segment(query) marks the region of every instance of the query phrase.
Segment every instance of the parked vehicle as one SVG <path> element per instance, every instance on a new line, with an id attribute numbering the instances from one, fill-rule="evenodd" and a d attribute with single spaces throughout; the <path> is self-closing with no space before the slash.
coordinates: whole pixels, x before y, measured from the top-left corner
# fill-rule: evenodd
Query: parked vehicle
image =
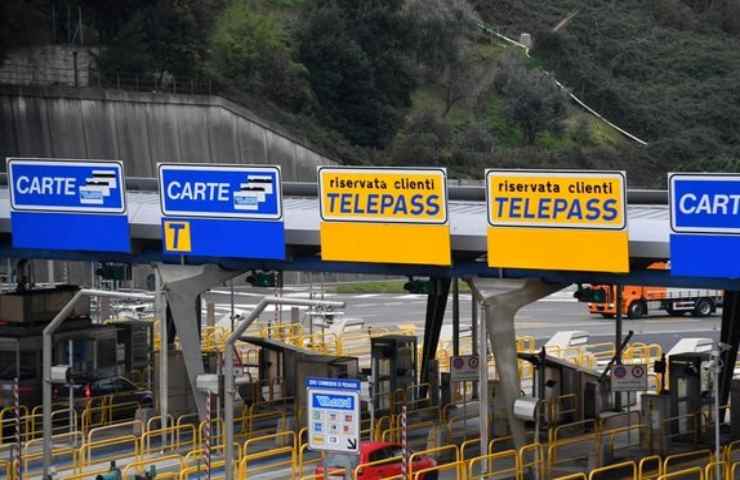
<path id="1" fill-rule="evenodd" d="M 390 459 L 402 456 L 402 450 L 400 445 L 388 442 L 361 442 L 360 449 L 359 464 L 361 465 Z M 358 480 L 378 480 L 402 475 L 402 464 L 399 460 L 365 467 L 361 469 L 358 476 Z M 426 456 L 420 456 L 414 459 L 412 470 L 416 472 L 436 466 L 437 462 L 433 458 Z M 437 472 L 431 472 L 422 476 L 420 480 L 437 480 L 438 476 Z M 330 465 L 327 480 L 337 480 L 345 477 L 341 475 L 332 475 Z M 323 479 L 323 467 L 320 466 L 315 469 L 316 478 L 320 480 Z"/>
<path id="2" fill-rule="evenodd" d="M 85 407 L 89 399 L 113 394 L 114 398 L 113 404 L 129 404 L 138 403 L 143 407 L 153 407 L 153 396 L 151 391 L 145 390 L 141 390 L 132 382 L 124 377 L 118 376 L 107 378 L 86 381 L 81 381 L 73 386 L 73 390 L 76 409 L 81 410 Z M 69 391 L 67 386 L 61 385 L 53 387 L 53 401 L 63 403 L 68 399 Z"/>

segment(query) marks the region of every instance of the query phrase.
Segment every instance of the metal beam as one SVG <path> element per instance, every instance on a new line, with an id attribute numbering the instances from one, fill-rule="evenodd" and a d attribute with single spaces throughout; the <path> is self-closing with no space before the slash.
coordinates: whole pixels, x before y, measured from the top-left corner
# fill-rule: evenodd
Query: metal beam
<path id="1" fill-rule="evenodd" d="M 720 341 L 730 346 L 728 350 L 721 350 L 722 368 L 720 372 L 719 390 L 719 394 L 720 405 L 727 405 L 729 397 L 731 385 L 734 373 L 734 368 L 740 342 L 740 291 L 725 291 L 724 294 L 721 326 Z"/>
<path id="2" fill-rule="evenodd" d="M 246 318 L 241 321 L 225 342 L 223 359 L 224 389 L 225 456 L 224 468 L 226 480 L 233 480 L 234 451 L 233 446 L 234 438 L 234 399 L 235 395 L 234 378 L 234 346 L 236 342 L 265 309 L 269 305 L 313 306 L 318 307 L 334 307 L 341 308 L 345 307 L 345 302 L 299 299 L 280 297 L 264 297 L 249 314 Z"/>

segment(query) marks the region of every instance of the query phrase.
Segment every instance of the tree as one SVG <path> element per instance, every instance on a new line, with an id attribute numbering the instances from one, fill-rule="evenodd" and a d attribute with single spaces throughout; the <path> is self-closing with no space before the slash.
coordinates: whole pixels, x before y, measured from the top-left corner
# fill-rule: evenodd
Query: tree
<path id="1" fill-rule="evenodd" d="M 352 0 L 315 0 L 308 5 L 299 33 L 299 61 L 308 68 L 309 79 L 326 123 L 339 131 L 353 143 L 361 146 L 382 147 L 388 144 L 401 124 L 405 112 L 411 104 L 411 96 L 415 83 L 408 56 L 412 42 L 413 21 L 404 13 L 402 0 L 371 0 L 359 2 Z"/>
<path id="2" fill-rule="evenodd" d="M 218 18 L 209 41 L 211 57 L 210 66 L 218 76 L 234 82 L 241 88 L 259 93 L 295 111 L 299 110 L 307 102 L 311 95 L 305 67 L 294 61 L 288 35 L 279 19 L 273 15 L 260 13 L 246 6 L 243 0 L 234 0 Z"/>
<path id="3" fill-rule="evenodd" d="M 103 71 L 110 74 L 119 73 L 133 75 L 155 75 L 161 78 L 167 73 L 181 78 L 194 75 L 203 64 L 206 56 L 207 38 L 213 16 L 211 8 L 218 9 L 221 4 L 219 0 L 200 1 L 196 0 L 139 0 L 138 8 L 125 10 L 129 17 L 123 22 L 117 21 L 112 14 L 98 11 L 95 22 L 104 34 L 111 35 L 98 61 Z"/>
<path id="4" fill-rule="evenodd" d="M 520 56 L 515 53 L 504 57 L 500 63 L 494 81 L 494 87 L 497 93 L 504 98 L 504 113 L 507 119 L 521 128 L 526 143 L 532 145 L 537 139 L 538 134 L 547 130 L 557 133 L 562 132 L 562 123 L 566 115 L 566 98 L 564 92 L 554 83 L 554 79 L 546 72 L 540 69 L 529 69 Z"/>

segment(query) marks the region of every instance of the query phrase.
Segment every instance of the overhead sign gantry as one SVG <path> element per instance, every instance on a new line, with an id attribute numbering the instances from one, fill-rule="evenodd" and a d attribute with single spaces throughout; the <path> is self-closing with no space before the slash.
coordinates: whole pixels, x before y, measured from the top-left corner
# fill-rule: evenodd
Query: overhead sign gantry
<path id="1" fill-rule="evenodd" d="M 486 170 L 486 185 L 488 220 L 488 263 L 490 267 L 615 272 L 629 272 L 629 260 L 626 209 L 626 181 L 624 172 L 594 172 L 527 170 L 492 170 Z"/>
<path id="2" fill-rule="evenodd" d="M 8 158 L 7 163 L 11 211 L 12 239 L 14 248 L 51 249 L 72 251 L 115 252 L 129 253 L 131 249 L 126 203 L 123 162 L 105 161 L 57 160 L 33 158 Z"/>
<path id="3" fill-rule="evenodd" d="M 321 254 L 322 260 L 406 264 L 419 264 L 449 266 L 452 262 L 447 199 L 446 169 L 441 168 L 364 168 L 318 167 L 319 183 Z"/>
<path id="4" fill-rule="evenodd" d="M 276 166 L 252 166 L 177 164 L 159 164 L 160 199 L 162 212 L 163 249 L 166 254 L 281 260 L 285 258 L 285 242 L 283 218 L 280 168 Z"/>
<path id="5" fill-rule="evenodd" d="M 728 174 L 695 174 L 673 173 L 668 175 L 671 233 L 670 238 L 671 274 L 678 275 L 740 278 L 740 176 Z"/>

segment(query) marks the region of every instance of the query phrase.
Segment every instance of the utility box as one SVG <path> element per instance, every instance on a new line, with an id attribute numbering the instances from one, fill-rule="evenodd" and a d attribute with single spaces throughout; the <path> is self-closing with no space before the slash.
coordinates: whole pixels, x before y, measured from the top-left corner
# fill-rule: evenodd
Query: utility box
<path id="1" fill-rule="evenodd" d="M 416 394 L 410 387 L 417 383 L 417 340 L 416 336 L 389 335 L 371 338 L 371 353 L 372 371 L 375 376 L 374 383 L 374 404 L 375 412 L 380 415 L 390 411 L 396 400 L 395 396 L 400 390 L 404 396 Z"/>
<path id="2" fill-rule="evenodd" d="M 708 372 L 704 367 L 711 359 L 710 352 L 686 353 L 674 354 L 669 357 L 669 390 L 671 402 L 670 411 L 670 417 L 673 418 L 666 427 L 672 438 L 693 442 L 698 439 L 698 435 L 702 428 L 703 417 L 700 413 L 702 406 L 711 401 L 711 396 L 709 391 Z"/>
<path id="3" fill-rule="evenodd" d="M 640 429 L 640 440 L 641 448 L 652 453 L 664 453 L 669 451 L 672 447 L 671 440 L 670 429 L 665 421 L 671 417 L 671 407 L 672 399 L 669 393 L 656 394 L 646 392 L 641 395 L 641 409 L 643 422 L 647 427 L 647 429 Z"/>
<path id="4" fill-rule="evenodd" d="M 53 288 L 35 289 L 22 292 L 11 292 L 0 295 L 0 321 L 11 323 L 42 323 L 51 321 L 54 317 L 74 296 L 79 288 L 72 286 L 60 286 Z M 83 298 L 78 301 L 68 316 L 73 317 L 90 316 L 90 299 Z"/>

